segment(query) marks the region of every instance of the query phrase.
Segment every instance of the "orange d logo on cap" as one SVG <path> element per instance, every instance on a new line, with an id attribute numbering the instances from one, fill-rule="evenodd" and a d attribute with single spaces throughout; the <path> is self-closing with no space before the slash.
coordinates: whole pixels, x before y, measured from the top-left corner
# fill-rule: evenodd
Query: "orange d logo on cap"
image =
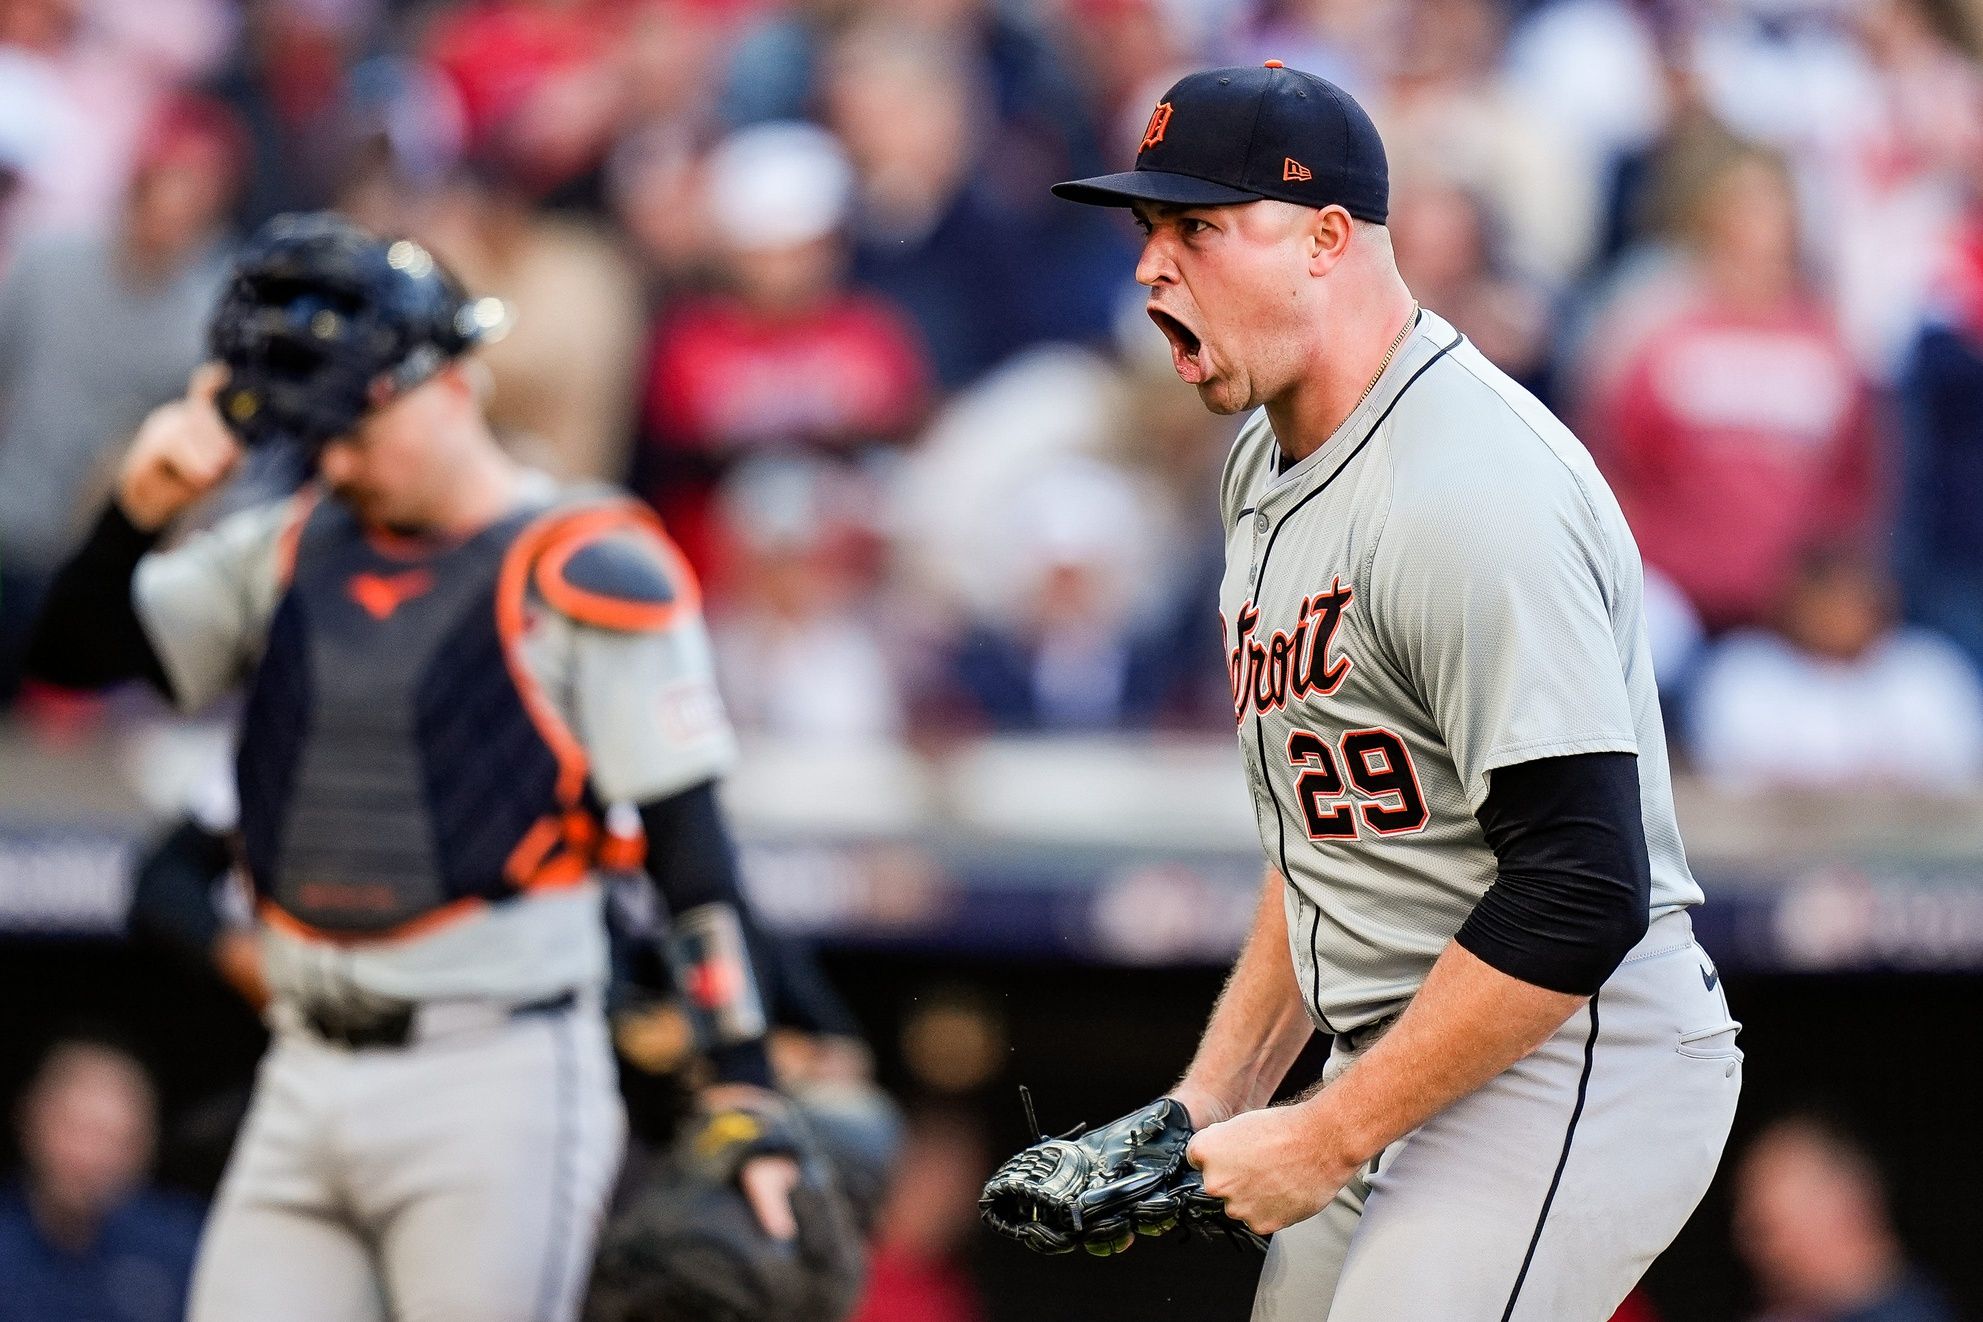
<path id="1" fill-rule="evenodd" d="M 1155 108 L 1147 125 L 1139 150 L 1146 150 L 1162 142 L 1173 113 L 1172 102 L 1166 101 L 1161 103 Z"/>

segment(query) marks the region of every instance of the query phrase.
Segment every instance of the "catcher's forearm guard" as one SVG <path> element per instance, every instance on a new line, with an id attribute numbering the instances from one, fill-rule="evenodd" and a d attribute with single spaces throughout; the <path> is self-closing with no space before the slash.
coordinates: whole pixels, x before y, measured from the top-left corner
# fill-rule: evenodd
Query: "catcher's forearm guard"
<path id="1" fill-rule="evenodd" d="M 729 903 L 711 901 L 675 916 L 668 940 L 668 958 L 699 1046 L 709 1052 L 760 1039 L 767 1033 L 767 1018 L 737 908 Z"/>
<path id="2" fill-rule="evenodd" d="M 1007 1161 L 989 1180 L 979 1202 L 982 1219 L 996 1232 L 1043 1254 L 1067 1253 L 1078 1247 L 1102 1257 L 1128 1249 L 1137 1235 L 1162 1235 L 1183 1222 L 1195 1230 L 1264 1248 L 1266 1241 L 1224 1214 L 1223 1204 L 1204 1194 L 1199 1173 L 1186 1162 L 1186 1150 L 1194 1130 L 1187 1110 L 1174 1099 L 1163 1098 L 1096 1131 L 1043 1139 Z"/>

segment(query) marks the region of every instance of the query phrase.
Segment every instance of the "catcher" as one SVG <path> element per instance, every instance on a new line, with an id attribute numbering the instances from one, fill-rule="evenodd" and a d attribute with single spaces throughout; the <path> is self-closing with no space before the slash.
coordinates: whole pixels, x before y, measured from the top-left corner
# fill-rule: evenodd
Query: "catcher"
<path id="1" fill-rule="evenodd" d="M 145 420 L 95 532 L 59 576 L 30 645 L 30 667 L 47 682 L 89 688 L 142 676 L 186 710 L 245 687 L 237 769 L 244 865 L 253 888 L 272 1042 L 200 1249 L 190 1314 L 194 1322 L 532 1321 L 575 1317 L 625 1129 L 600 1002 L 608 965 L 598 870 L 604 802 L 638 804 L 648 869 L 671 910 L 671 963 L 720 1081 L 704 1098 L 710 1111 L 778 1113 L 734 852 L 714 790 L 735 749 L 715 691 L 693 575 L 652 516 L 614 492 L 564 489 L 505 455 L 482 416 L 479 372 L 463 357 L 504 325 L 501 306 L 469 297 L 425 249 L 322 214 L 277 218 L 247 243 L 213 322 L 213 357 L 181 399 Z M 315 475 L 294 498 L 244 510 L 168 549 L 160 543 L 179 514 L 227 479 L 250 445 L 295 446 Z M 771 1238 L 790 1242 L 806 1168 L 791 1145 L 764 1143 L 735 1153 L 734 1180 Z"/>

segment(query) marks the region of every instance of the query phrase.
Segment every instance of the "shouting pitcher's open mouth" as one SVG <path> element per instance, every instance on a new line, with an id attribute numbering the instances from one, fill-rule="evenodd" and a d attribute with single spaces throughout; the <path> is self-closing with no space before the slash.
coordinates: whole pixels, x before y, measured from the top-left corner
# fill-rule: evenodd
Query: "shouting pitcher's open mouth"
<path id="1" fill-rule="evenodd" d="M 1204 346 L 1200 336 L 1179 317 L 1153 303 L 1146 306 L 1148 314 L 1170 342 L 1172 348 L 1174 368 L 1186 383 L 1196 385 L 1206 380 L 1209 373 L 1200 355 Z"/>

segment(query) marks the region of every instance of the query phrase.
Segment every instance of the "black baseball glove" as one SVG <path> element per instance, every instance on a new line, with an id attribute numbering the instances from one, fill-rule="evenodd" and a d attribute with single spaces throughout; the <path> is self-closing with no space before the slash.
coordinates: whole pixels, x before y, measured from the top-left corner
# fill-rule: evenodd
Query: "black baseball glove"
<path id="1" fill-rule="evenodd" d="M 1185 1107 L 1165 1097 L 1098 1130 L 1042 1140 L 1008 1160 L 989 1180 L 980 1199 L 981 1216 L 994 1231 L 1039 1252 L 1056 1255 L 1080 1248 L 1102 1257 L 1129 1249 L 1137 1235 L 1159 1236 L 1183 1223 L 1196 1232 L 1265 1248 L 1265 1240 L 1225 1215 L 1222 1202 L 1203 1193 L 1201 1175 L 1186 1162 L 1186 1149 L 1194 1130 Z"/>
<path id="2" fill-rule="evenodd" d="M 865 1277 L 866 1249 L 848 1205 L 813 1137 L 796 1114 L 724 1111 L 689 1126 L 642 1191 L 605 1227 L 595 1264 L 584 1322 L 841 1322 L 856 1306 Z M 736 1180 L 749 1159 L 768 1154 L 790 1155 L 799 1162 L 802 1178 L 791 1199 L 799 1233 L 793 1242 L 773 1241 L 759 1225 Z"/>

